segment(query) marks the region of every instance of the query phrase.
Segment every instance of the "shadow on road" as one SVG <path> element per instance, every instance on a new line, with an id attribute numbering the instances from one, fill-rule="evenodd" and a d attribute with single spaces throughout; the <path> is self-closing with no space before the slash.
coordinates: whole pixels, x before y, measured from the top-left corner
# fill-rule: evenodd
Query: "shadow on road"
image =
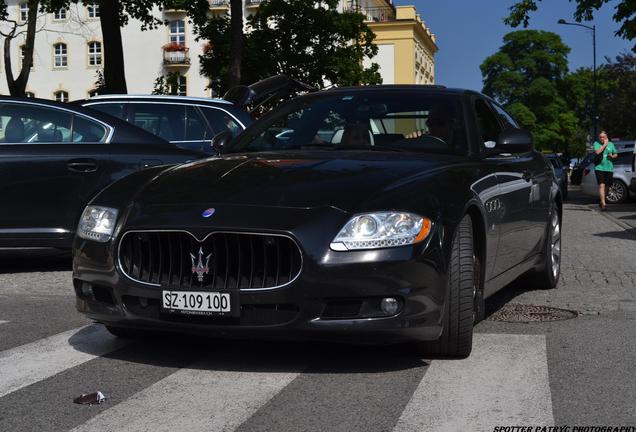
<path id="1" fill-rule="evenodd" d="M 621 239 L 632 240 L 636 240 L 636 229 L 629 230 L 624 230 L 609 232 L 593 234 L 597 237 L 610 238 Z"/>
<path id="2" fill-rule="evenodd" d="M 0 248 L 0 274 L 15 273 L 43 272 L 48 271 L 71 271 L 72 267 L 71 256 L 71 251 L 48 248 L 24 249 L 10 249 Z"/>
<path id="3" fill-rule="evenodd" d="M 514 301 L 515 298 L 529 291 L 543 291 L 534 286 L 531 277 L 522 277 L 522 278 L 505 287 L 486 300 L 486 319 L 501 309 L 505 305 Z"/>

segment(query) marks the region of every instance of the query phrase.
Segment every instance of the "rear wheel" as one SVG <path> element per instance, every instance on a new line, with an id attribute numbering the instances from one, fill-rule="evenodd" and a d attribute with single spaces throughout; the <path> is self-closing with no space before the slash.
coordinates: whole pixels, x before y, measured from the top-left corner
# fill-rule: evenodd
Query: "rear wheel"
<path id="1" fill-rule="evenodd" d="M 612 204 L 621 203 L 627 200 L 629 192 L 628 194 L 627 186 L 621 181 L 614 178 L 606 194 L 606 201 Z"/>
<path id="2" fill-rule="evenodd" d="M 556 288 L 559 280 L 561 267 L 561 218 L 558 209 L 553 205 L 551 212 L 550 222 L 547 231 L 544 250 L 544 263 L 542 268 L 535 274 L 534 283 L 536 288 L 545 289 L 551 289 Z"/>
<path id="3" fill-rule="evenodd" d="M 475 270 L 479 264 L 474 252 L 472 221 L 467 214 L 461 221 L 454 235 L 448 273 L 448 289 L 449 295 L 445 310 L 442 333 L 438 341 L 418 343 L 417 348 L 418 354 L 425 357 L 462 358 L 468 357 L 472 348 L 473 327 L 477 316 L 483 313 L 477 306 L 483 299 Z"/>

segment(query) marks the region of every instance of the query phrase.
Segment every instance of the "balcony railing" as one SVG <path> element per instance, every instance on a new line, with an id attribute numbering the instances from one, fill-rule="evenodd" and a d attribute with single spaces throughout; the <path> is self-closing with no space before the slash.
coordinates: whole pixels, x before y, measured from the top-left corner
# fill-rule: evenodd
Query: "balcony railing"
<path id="1" fill-rule="evenodd" d="M 260 5 L 264 0 L 246 0 L 246 3 L 247 7 L 256 7 Z"/>
<path id="2" fill-rule="evenodd" d="M 172 48 L 163 48 L 163 61 L 164 65 L 171 66 L 190 65 L 189 49 L 185 47 L 181 47 L 183 48 L 176 50 Z"/>
<path id="3" fill-rule="evenodd" d="M 385 7 L 369 7 L 365 8 L 361 6 L 350 5 L 345 8 L 346 11 L 351 12 L 356 12 L 361 14 L 365 16 L 366 21 L 371 22 L 378 22 L 395 21 L 395 12 L 393 8 L 387 6 Z"/>
<path id="4" fill-rule="evenodd" d="M 230 3 L 230 0 L 209 0 L 210 7 L 215 8 L 225 7 L 229 7 Z"/>

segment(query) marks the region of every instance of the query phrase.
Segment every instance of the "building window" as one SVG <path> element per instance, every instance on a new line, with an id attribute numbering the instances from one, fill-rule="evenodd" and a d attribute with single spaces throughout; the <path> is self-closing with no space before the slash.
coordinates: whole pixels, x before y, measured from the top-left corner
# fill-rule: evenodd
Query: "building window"
<path id="1" fill-rule="evenodd" d="M 54 12 L 54 20 L 66 20 L 67 16 L 67 11 L 65 8 L 61 8 Z"/>
<path id="2" fill-rule="evenodd" d="M 29 11 L 28 4 L 25 2 L 19 4 L 19 20 L 25 23 L 28 19 L 28 9 Z"/>
<path id="3" fill-rule="evenodd" d="M 58 43 L 54 45 L 54 67 L 56 68 L 67 67 L 68 63 L 67 52 L 67 45 L 64 43 Z"/>
<path id="4" fill-rule="evenodd" d="M 94 97 L 99 95 L 99 94 L 97 89 L 93 89 L 88 91 L 88 97 Z"/>
<path id="5" fill-rule="evenodd" d="M 87 4 L 86 6 L 88 13 L 88 17 L 93 19 L 101 17 L 100 16 L 100 14 L 99 5 L 98 5 L 94 3 L 90 3 L 92 4 Z"/>
<path id="6" fill-rule="evenodd" d="M 171 86 L 172 88 L 170 90 L 170 94 L 181 96 L 186 96 L 187 94 L 187 80 L 186 76 L 180 75 L 175 76 L 175 80 Z M 176 87 L 172 87 L 173 84 Z"/>
<path id="7" fill-rule="evenodd" d="M 102 46 L 101 42 L 92 41 L 88 43 L 88 61 L 90 66 L 102 66 Z"/>
<path id="8" fill-rule="evenodd" d="M 26 45 L 22 45 L 21 47 L 20 45 L 20 67 L 22 70 L 25 61 L 27 50 Z M 32 63 L 31 69 L 33 69 L 33 65 Z"/>
<path id="9" fill-rule="evenodd" d="M 171 22 L 170 23 L 170 42 L 179 44 L 185 46 L 185 24 L 184 20 L 176 20 Z"/>
<path id="10" fill-rule="evenodd" d="M 68 102 L 69 100 L 69 93 L 65 91 L 58 91 L 54 93 L 55 99 L 56 101 L 61 102 Z"/>
<path id="11" fill-rule="evenodd" d="M 25 97 L 30 98 L 35 98 L 35 94 L 32 92 L 25 92 Z"/>

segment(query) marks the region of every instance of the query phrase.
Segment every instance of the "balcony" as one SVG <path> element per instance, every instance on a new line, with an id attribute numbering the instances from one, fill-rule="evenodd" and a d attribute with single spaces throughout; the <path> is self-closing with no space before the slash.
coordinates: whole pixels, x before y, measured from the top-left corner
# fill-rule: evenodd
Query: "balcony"
<path id="1" fill-rule="evenodd" d="M 210 8 L 211 9 L 226 9 L 230 7 L 230 0 L 209 0 Z"/>
<path id="2" fill-rule="evenodd" d="M 387 6 L 383 7 L 368 7 L 366 8 L 358 5 L 350 5 L 345 8 L 345 11 L 350 12 L 356 12 L 364 15 L 367 22 L 382 22 L 395 21 L 395 10 L 391 7 Z"/>
<path id="3" fill-rule="evenodd" d="M 170 67 L 189 66 L 190 64 L 189 48 L 179 44 L 172 43 L 164 46 L 163 49 L 163 62 L 164 66 Z"/>
<path id="4" fill-rule="evenodd" d="M 246 0 L 246 7 L 249 8 L 256 8 L 265 0 Z"/>

